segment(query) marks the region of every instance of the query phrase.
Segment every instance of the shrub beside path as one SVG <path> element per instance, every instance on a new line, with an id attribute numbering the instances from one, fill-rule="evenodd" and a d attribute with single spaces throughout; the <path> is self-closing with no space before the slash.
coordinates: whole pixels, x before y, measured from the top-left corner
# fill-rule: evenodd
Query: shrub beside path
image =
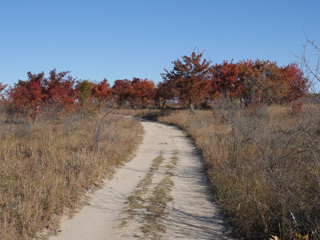
<path id="1" fill-rule="evenodd" d="M 88 203 L 71 219 L 64 217 L 61 222 L 61 226 L 56 236 L 51 236 L 49 240 L 116 239 L 230 239 L 230 228 L 223 220 L 223 216 L 218 213 L 218 209 L 213 200 L 203 168 L 201 164 L 201 159 L 190 139 L 178 128 L 154 122 L 141 120 L 145 131 L 144 139 L 134 158 L 117 171 L 112 180 L 107 181 L 103 188 L 93 193 Z"/>

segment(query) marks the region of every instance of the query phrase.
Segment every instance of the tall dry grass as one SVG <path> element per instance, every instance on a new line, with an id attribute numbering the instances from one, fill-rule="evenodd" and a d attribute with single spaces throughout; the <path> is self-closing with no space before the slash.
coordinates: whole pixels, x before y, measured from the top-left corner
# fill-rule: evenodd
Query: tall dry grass
<path id="1" fill-rule="evenodd" d="M 140 141 L 143 130 L 142 125 L 136 120 L 115 115 L 111 113 L 100 112 L 94 116 L 74 115 L 63 119 L 55 118 L 39 120 L 36 125 L 25 120 L 6 122 L 3 113 L 0 120 L 0 239 L 32 239 L 41 230 L 52 227 L 54 216 L 61 214 L 65 207 L 72 209 L 78 205 L 81 196 L 94 186 L 101 185 L 102 178 L 111 173 L 116 165 L 120 165 L 132 152 Z"/>
<path id="2" fill-rule="evenodd" d="M 227 216 L 227 220 L 233 224 L 235 231 L 246 238 L 257 239 L 265 239 L 276 236 L 282 239 L 319 239 L 320 223 L 320 115 L 319 106 L 311 105 L 305 105 L 301 112 L 297 111 L 289 106 L 257 107 L 249 109 L 244 109 L 237 105 L 222 101 L 217 103 L 215 109 L 210 111 L 197 111 L 195 115 L 190 111 L 172 111 L 162 112 L 158 120 L 164 123 L 177 125 L 183 129 L 194 139 L 195 143 L 202 153 L 216 199 Z M 153 114 L 146 112 L 138 113 L 147 116 Z"/>

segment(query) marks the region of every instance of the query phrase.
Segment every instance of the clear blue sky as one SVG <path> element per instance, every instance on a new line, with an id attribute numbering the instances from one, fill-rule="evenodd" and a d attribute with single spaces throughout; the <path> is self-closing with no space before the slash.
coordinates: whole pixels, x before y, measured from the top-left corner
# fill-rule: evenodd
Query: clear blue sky
<path id="1" fill-rule="evenodd" d="M 299 55 L 303 49 L 301 45 L 305 40 L 303 28 L 310 38 L 320 45 L 320 0 L 288 1 L 231 0 L 227 1 L 203 0 L 163 0 L 159 1 L 151 0 L 63 0 L 18 0 L 0 0 L 0 82 L 11 85 L 19 80 L 26 80 L 28 71 L 39 73 L 43 71 L 47 74 L 55 67 L 58 71 L 70 70 L 73 77 L 100 81 L 106 77 L 111 84 L 117 79 L 148 78 L 156 83 L 162 81 L 160 73 L 173 68 L 171 62 L 185 55 L 190 55 L 196 46 L 201 52 L 205 49 L 204 58 L 209 59 L 214 63 L 220 63 L 224 60 L 258 59 L 276 61 L 281 67 L 297 60 L 290 51 Z"/>

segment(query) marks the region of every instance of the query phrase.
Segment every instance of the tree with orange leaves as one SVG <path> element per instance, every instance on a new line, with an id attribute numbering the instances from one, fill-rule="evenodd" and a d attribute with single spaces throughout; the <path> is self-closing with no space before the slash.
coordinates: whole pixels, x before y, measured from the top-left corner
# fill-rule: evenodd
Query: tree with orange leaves
<path id="1" fill-rule="evenodd" d="M 105 79 L 99 83 L 96 84 L 92 83 L 91 92 L 91 93 L 95 100 L 98 105 L 101 105 L 102 103 L 106 104 L 108 101 L 110 102 L 112 98 L 114 91 L 111 87 L 110 89 L 110 85 L 107 80 L 108 79 Z"/>
<path id="2" fill-rule="evenodd" d="M 251 59 L 246 61 L 241 61 L 238 63 L 239 75 L 238 74 L 239 82 L 239 86 L 240 96 L 244 103 L 246 107 L 250 102 L 269 103 L 281 103 L 285 95 L 286 97 L 289 91 L 289 87 L 285 80 L 282 76 L 280 68 L 276 64 L 276 62 L 256 60 L 254 63 Z"/>
<path id="3" fill-rule="evenodd" d="M 193 51 L 191 56 L 183 56 L 182 61 L 178 59 L 172 62 L 174 66 L 173 70 L 169 71 L 164 69 L 166 73 L 161 74 L 163 80 L 169 82 L 173 89 L 175 96 L 179 98 L 179 101 L 182 106 L 189 106 L 193 110 L 194 105 L 200 105 L 204 100 L 207 95 L 209 83 L 210 75 L 210 62 L 205 59 L 201 60 L 203 53 L 197 54 Z"/>
<path id="4" fill-rule="evenodd" d="M 154 85 L 153 81 L 147 79 L 133 78 L 131 85 L 132 86 L 130 95 L 131 103 L 132 107 L 144 108 L 148 107 L 152 105 L 153 101 L 156 91 L 155 85 Z"/>
<path id="5" fill-rule="evenodd" d="M 288 85 L 285 80 L 282 76 L 280 67 L 277 66 L 276 62 L 255 60 L 255 66 L 261 73 L 263 77 L 258 83 L 258 87 L 260 88 L 259 94 L 260 94 L 261 101 L 269 104 L 271 103 L 275 103 L 279 104 L 283 102 L 284 97 L 288 95 L 289 91 Z"/>

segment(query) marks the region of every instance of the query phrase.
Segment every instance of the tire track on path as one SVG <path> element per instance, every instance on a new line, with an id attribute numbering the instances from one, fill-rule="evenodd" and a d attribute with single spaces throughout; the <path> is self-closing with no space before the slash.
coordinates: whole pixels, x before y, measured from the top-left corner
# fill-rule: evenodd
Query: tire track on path
<path id="1" fill-rule="evenodd" d="M 55 236 L 50 237 L 50 240 L 76 240 L 99 239 L 138 239 L 136 233 L 142 224 L 132 218 L 126 227 L 121 227 L 121 223 L 126 216 L 125 210 L 128 199 L 132 194 L 139 183 L 148 173 L 154 159 L 161 153 L 165 159 L 170 159 L 175 156 L 179 159 L 176 168 L 170 177 L 174 184 L 170 193 L 172 201 L 168 203 L 166 210 L 169 214 L 167 218 L 161 219 L 166 228 L 166 232 L 160 234 L 163 239 L 232 239 L 228 235 L 229 229 L 223 220 L 223 216 L 218 213 L 217 207 L 213 202 L 213 197 L 208 186 L 208 182 L 201 164 L 200 156 L 192 143 L 182 131 L 173 126 L 169 126 L 154 122 L 146 121 L 142 120 L 142 124 L 145 130 L 145 133 L 143 141 L 136 153 L 135 157 L 116 172 L 112 180 L 108 180 L 103 188 L 97 191 L 92 195 L 88 205 L 86 205 L 71 219 L 64 217 L 61 222 L 60 232 Z M 158 182 L 157 178 L 162 178 L 155 173 L 154 180 Z M 153 239 L 148 237 L 140 236 L 140 239 Z"/>

